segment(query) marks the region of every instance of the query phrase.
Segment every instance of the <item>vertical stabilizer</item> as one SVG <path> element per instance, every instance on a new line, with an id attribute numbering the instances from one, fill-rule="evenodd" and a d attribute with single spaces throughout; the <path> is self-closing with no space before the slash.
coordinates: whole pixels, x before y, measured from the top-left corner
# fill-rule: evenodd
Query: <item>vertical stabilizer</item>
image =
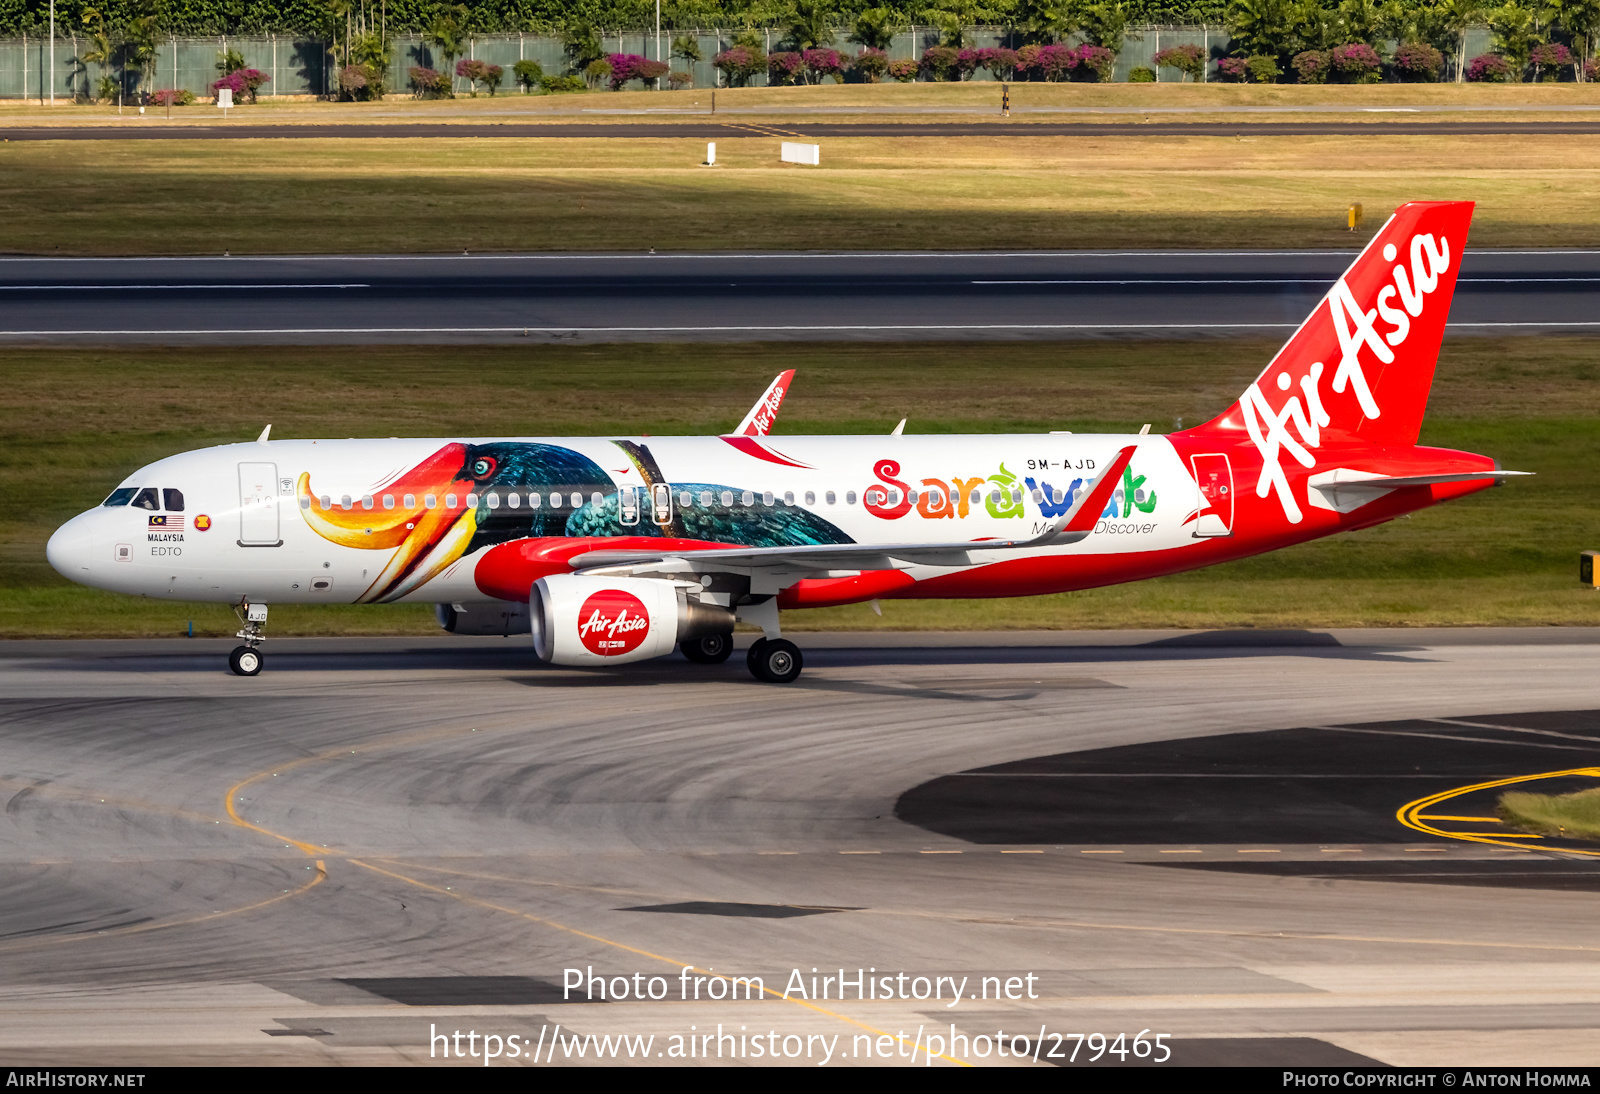
<path id="1" fill-rule="evenodd" d="M 1302 450 L 1319 446 L 1327 432 L 1344 441 L 1412 445 L 1418 437 L 1474 207 L 1472 202 L 1415 202 L 1400 206 L 1236 404 L 1205 429 L 1244 428 L 1264 454 L 1285 447 L 1307 468 L 1313 463 Z"/>

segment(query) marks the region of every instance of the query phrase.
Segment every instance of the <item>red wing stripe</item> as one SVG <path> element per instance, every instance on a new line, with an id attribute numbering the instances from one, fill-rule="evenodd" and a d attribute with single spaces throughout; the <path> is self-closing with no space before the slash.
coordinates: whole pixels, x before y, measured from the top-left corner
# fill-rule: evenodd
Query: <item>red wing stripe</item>
<path id="1" fill-rule="evenodd" d="M 742 436 L 722 436 L 724 441 L 749 456 L 779 465 L 805 469 L 811 469 L 809 465 L 797 462 L 766 447 L 753 437 Z"/>

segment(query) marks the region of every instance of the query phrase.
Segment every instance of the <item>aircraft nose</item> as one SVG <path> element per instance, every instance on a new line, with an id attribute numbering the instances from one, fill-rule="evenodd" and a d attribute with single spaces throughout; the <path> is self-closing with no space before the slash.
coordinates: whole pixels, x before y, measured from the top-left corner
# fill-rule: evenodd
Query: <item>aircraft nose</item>
<path id="1" fill-rule="evenodd" d="M 90 572 L 93 544 L 91 524 L 86 513 L 73 518 L 56 530 L 47 542 L 46 553 L 48 562 L 61 575 L 71 580 L 80 581 Z"/>

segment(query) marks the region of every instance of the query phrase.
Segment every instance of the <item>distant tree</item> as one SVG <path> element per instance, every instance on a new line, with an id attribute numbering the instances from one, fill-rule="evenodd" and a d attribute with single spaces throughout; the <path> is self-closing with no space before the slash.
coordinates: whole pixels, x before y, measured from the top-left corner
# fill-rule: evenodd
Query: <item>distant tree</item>
<path id="1" fill-rule="evenodd" d="M 1496 51 L 1513 66 L 1513 81 L 1520 81 L 1523 68 L 1527 65 L 1533 48 L 1543 43 L 1534 12 L 1513 2 L 1488 12 L 1487 19 L 1495 41 Z"/>
<path id="2" fill-rule="evenodd" d="M 1226 11 L 1227 26 L 1234 43 L 1233 54 L 1246 56 L 1281 55 L 1289 50 L 1291 38 L 1290 8 L 1287 0 L 1231 0 Z"/>
<path id="3" fill-rule="evenodd" d="M 1484 0 L 1441 0 L 1434 10 L 1441 27 L 1454 37 L 1453 50 L 1456 66 L 1456 83 L 1465 82 L 1467 33 L 1470 27 L 1480 22 L 1483 17 L 1485 6 Z"/>
<path id="4" fill-rule="evenodd" d="M 82 15 L 87 40 L 85 48 L 79 51 L 79 60 L 97 65 L 101 71 L 97 87 L 98 97 L 108 101 L 116 97 L 120 88 L 120 82 L 111 75 L 110 69 L 119 50 L 120 44 L 106 25 L 103 15 L 97 8 L 85 8 Z"/>
<path id="5" fill-rule="evenodd" d="M 703 54 L 697 38 L 693 35 L 683 34 L 672 39 L 670 56 L 680 58 L 691 64 L 703 61 Z"/>
<path id="6" fill-rule="evenodd" d="M 1125 7 L 1119 0 L 1104 0 L 1104 2 L 1089 4 L 1082 9 L 1080 30 L 1085 41 L 1089 44 L 1120 52 L 1123 46 L 1129 21 Z"/>
<path id="7" fill-rule="evenodd" d="M 887 7 L 866 8 L 857 16 L 848 39 L 868 48 L 886 51 L 891 47 L 895 33 L 899 30 L 901 23 L 893 10 Z"/>
<path id="8" fill-rule="evenodd" d="M 1342 0 L 1338 8 L 1338 30 L 1342 43 L 1363 43 L 1375 46 L 1383 37 L 1383 15 L 1376 0 Z"/>
<path id="9" fill-rule="evenodd" d="M 599 31 L 590 22 L 578 20 L 567 24 L 561 30 L 564 53 L 575 72 L 585 73 L 590 64 L 606 56 Z"/>
<path id="10" fill-rule="evenodd" d="M 438 10 L 422 37 L 426 44 L 439 52 L 444 61 L 439 70 L 448 73 L 453 72 L 455 59 L 461 56 L 465 51 L 468 34 L 467 25 L 471 13 L 466 6 L 460 4 Z M 450 90 L 454 94 L 453 82 Z"/>
<path id="11" fill-rule="evenodd" d="M 796 50 L 803 50 L 830 44 L 833 38 L 833 27 L 836 13 L 828 0 L 795 0 L 787 19 L 789 37 Z"/>
<path id="12" fill-rule="evenodd" d="M 1029 42 L 1052 43 L 1061 41 L 1079 29 L 1081 18 L 1079 10 L 1071 0 L 1019 0 L 1013 11 L 1013 21 L 1016 27 Z"/>

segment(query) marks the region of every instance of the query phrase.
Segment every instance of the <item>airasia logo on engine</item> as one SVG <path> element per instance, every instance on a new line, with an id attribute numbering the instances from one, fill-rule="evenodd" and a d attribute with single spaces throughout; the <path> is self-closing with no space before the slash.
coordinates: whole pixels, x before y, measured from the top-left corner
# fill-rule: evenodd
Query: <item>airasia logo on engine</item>
<path id="1" fill-rule="evenodd" d="M 584 646 L 594 654 L 602 656 L 616 656 L 626 654 L 638 648 L 647 636 L 650 624 L 648 612 L 640 600 L 628 592 L 611 589 L 598 592 L 587 598 L 579 613 L 579 637 Z"/>

